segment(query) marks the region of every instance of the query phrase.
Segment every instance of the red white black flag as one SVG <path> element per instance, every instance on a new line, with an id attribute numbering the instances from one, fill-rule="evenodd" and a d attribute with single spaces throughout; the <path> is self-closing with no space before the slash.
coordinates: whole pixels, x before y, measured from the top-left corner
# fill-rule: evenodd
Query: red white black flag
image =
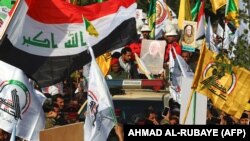
<path id="1" fill-rule="evenodd" d="M 87 50 L 87 44 L 93 48 L 96 57 L 104 53 L 109 50 L 121 47 L 129 43 L 136 38 L 135 13 L 137 6 L 135 0 L 128 0 L 124 1 L 118 0 L 113 0 L 86 6 L 76 6 L 61 0 L 24 0 L 21 4 L 19 10 L 13 19 L 7 31 L 7 35 L 4 39 L 0 47 L 0 59 L 21 69 L 38 83 L 42 87 L 51 85 L 61 81 L 72 72 L 77 69 L 79 69 L 90 61 L 91 57 Z M 86 26 L 83 21 L 83 17 L 92 23 L 99 35 L 98 37 L 90 36 L 86 31 Z"/>

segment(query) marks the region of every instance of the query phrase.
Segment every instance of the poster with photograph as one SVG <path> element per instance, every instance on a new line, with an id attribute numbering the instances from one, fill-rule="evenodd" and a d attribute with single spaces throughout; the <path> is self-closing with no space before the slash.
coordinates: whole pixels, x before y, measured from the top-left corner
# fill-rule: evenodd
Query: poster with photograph
<path id="1" fill-rule="evenodd" d="M 196 47 L 196 38 L 197 22 L 188 21 L 184 21 L 183 26 L 184 24 L 183 30 L 182 43 L 183 47 L 182 50 L 184 50 L 194 52 Z"/>
<path id="2" fill-rule="evenodd" d="M 21 0 L 0 0 L 0 40 L 2 40 L 2 38 L 6 30 L 9 23 L 14 12 L 16 8 L 20 1 Z M 12 8 L 13 7 L 13 10 L 11 13 L 9 13 Z M 17 3 L 15 7 L 14 7 L 12 6 L 16 3 L 15 2 Z"/>
<path id="3" fill-rule="evenodd" d="M 153 74 L 160 74 L 163 69 L 163 64 L 165 52 L 166 43 L 163 39 L 163 41 L 157 40 L 142 40 L 142 44 L 140 57 L 141 59 L 144 63 L 147 69 Z"/>
<path id="4" fill-rule="evenodd" d="M 139 20 L 143 19 L 143 10 L 141 9 L 136 9 L 136 19 L 141 19 Z"/>

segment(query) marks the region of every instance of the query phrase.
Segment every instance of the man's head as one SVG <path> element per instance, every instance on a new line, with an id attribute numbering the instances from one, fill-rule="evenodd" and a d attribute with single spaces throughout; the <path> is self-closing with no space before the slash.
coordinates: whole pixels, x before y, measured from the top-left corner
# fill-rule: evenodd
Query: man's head
<path id="1" fill-rule="evenodd" d="M 155 122 L 153 121 L 157 121 L 158 117 L 157 118 L 157 113 L 156 112 L 152 110 L 148 110 L 146 114 L 146 118 L 150 121 Z"/>
<path id="2" fill-rule="evenodd" d="M 191 58 L 191 53 L 186 51 L 182 51 L 181 55 L 182 57 L 186 62 L 186 63 L 190 63 L 189 62 Z"/>
<path id="3" fill-rule="evenodd" d="M 247 113 L 243 113 L 240 119 L 240 125 L 249 125 L 249 118 Z"/>
<path id="4" fill-rule="evenodd" d="M 57 94 L 53 96 L 53 102 L 57 104 L 58 105 L 60 110 L 62 110 L 64 107 L 64 100 L 62 95 L 61 94 Z"/>
<path id="5" fill-rule="evenodd" d="M 167 42 L 167 43 L 171 43 L 177 40 L 178 33 L 177 33 L 176 29 L 173 25 L 169 24 L 171 25 L 167 25 L 165 31 L 166 32 L 164 36 L 164 37 Z"/>
<path id="6" fill-rule="evenodd" d="M 119 72 L 120 68 L 119 60 L 116 58 L 112 58 L 111 63 L 111 71 L 114 72 Z"/>
<path id="7" fill-rule="evenodd" d="M 130 62 L 132 57 L 132 50 L 130 48 L 126 47 L 121 50 L 122 60 L 125 62 Z"/>
<path id="8" fill-rule="evenodd" d="M 151 31 L 148 25 L 143 25 L 142 29 L 141 27 L 141 32 L 144 40 L 145 39 L 149 39 L 150 37 L 150 35 L 149 35 Z"/>
<path id="9" fill-rule="evenodd" d="M 161 50 L 159 42 L 155 41 L 154 41 L 152 42 L 151 43 L 149 47 L 149 54 L 155 56 L 158 54 L 159 55 L 158 53 L 160 53 L 160 48 Z"/>

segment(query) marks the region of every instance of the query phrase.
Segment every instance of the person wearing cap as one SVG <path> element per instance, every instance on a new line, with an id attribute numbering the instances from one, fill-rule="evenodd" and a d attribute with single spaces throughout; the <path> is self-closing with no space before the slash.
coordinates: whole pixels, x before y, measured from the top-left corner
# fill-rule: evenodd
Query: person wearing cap
<path id="1" fill-rule="evenodd" d="M 174 25 L 170 24 L 169 23 L 166 27 L 165 31 L 164 38 L 165 39 L 167 44 L 166 44 L 164 60 L 164 65 L 163 63 L 164 70 L 162 74 L 161 75 L 165 81 L 167 81 L 168 84 L 170 84 L 170 87 L 173 88 L 173 92 L 171 92 L 171 96 L 173 97 L 175 101 L 180 102 L 180 86 L 176 83 L 174 82 L 177 82 L 177 79 L 174 75 L 171 76 L 171 80 L 169 77 L 169 70 L 168 66 L 170 50 L 173 48 L 174 48 L 177 54 L 181 55 L 182 51 L 181 47 L 178 42 L 178 34 Z M 173 57 L 175 57 L 175 54 L 173 54 Z"/>
<path id="2" fill-rule="evenodd" d="M 148 25 L 143 25 L 142 29 L 141 27 L 142 39 L 150 39 L 150 34 L 151 30 Z"/>
<path id="3" fill-rule="evenodd" d="M 174 26 L 170 24 L 171 25 L 167 25 L 166 28 L 166 32 L 164 36 L 164 40 L 165 39 L 167 43 L 166 48 L 164 61 L 167 62 L 169 61 L 169 56 L 170 50 L 171 48 L 175 48 L 177 54 L 181 55 L 182 50 L 181 47 L 178 42 L 178 34 L 175 27 Z"/>
<path id="4" fill-rule="evenodd" d="M 128 73 L 124 71 L 121 67 L 118 59 L 116 58 L 112 58 L 111 63 L 111 70 L 107 76 L 108 79 L 116 79 L 114 80 L 121 79 L 128 79 Z"/>

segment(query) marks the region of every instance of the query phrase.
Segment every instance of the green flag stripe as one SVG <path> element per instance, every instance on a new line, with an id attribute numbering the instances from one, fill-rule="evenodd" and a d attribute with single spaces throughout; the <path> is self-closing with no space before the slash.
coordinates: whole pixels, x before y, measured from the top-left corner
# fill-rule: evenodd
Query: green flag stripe
<path id="1" fill-rule="evenodd" d="M 191 11 L 192 19 L 194 22 L 197 17 L 198 13 L 200 9 L 201 4 L 201 0 L 197 0 L 196 4 L 195 5 Z"/>
<path id="2" fill-rule="evenodd" d="M 90 24 L 86 18 L 84 18 L 86 29 L 90 26 Z"/>
<path id="3" fill-rule="evenodd" d="M 232 12 L 237 12 L 237 8 L 235 3 L 234 0 L 229 0 L 228 8 L 227 13 Z"/>
<path id="4" fill-rule="evenodd" d="M 150 3 L 149 7 L 148 16 L 149 17 L 155 13 L 156 13 L 156 0 L 151 0 Z"/>
<path id="5" fill-rule="evenodd" d="M 1 6 L 5 6 L 10 9 L 11 9 L 14 3 L 13 2 L 15 1 L 11 0 L 0 0 L 0 8 Z"/>
<path id="6" fill-rule="evenodd" d="M 152 0 L 150 1 L 149 10 L 147 14 L 149 23 L 150 30 L 151 28 L 150 37 L 154 39 L 155 35 L 155 29 L 156 15 L 156 0 Z"/>

